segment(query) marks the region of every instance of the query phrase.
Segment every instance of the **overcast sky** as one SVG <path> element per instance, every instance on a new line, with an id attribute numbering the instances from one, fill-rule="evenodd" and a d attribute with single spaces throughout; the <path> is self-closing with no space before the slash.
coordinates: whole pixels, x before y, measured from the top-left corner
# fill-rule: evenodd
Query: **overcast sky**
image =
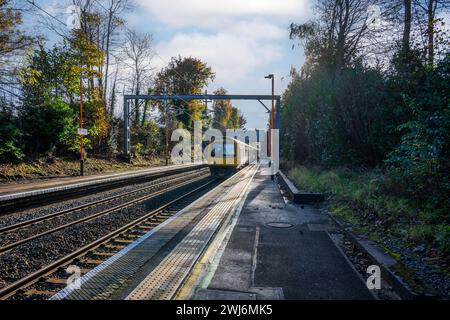
<path id="1" fill-rule="evenodd" d="M 129 26 L 143 32 L 152 33 L 155 41 L 155 49 L 158 54 L 153 61 L 158 69 L 166 65 L 172 56 L 193 56 L 201 59 L 211 66 L 216 75 L 216 79 L 208 88 L 209 94 L 219 87 L 223 87 L 233 94 L 271 94 L 270 81 L 263 77 L 270 73 L 274 73 L 276 78 L 276 94 L 281 94 L 289 81 L 289 72 L 292 66 L 299 68 L 304 60 L 301 48 L 291 49 L 293 42 L 289 40 L 289 23 L 294 22 L 304 22 L 310 18 L 312 0 L 135 0 L 137 6 L 126 16 Z M 237 102 L 233 103 L 240 108 L 247 119 L 247 128 L 264 128 L 268 117 L 258 102 Z M 35 0 L 36 3 L 53 12 L 62 1 L 52 0 Z"/>

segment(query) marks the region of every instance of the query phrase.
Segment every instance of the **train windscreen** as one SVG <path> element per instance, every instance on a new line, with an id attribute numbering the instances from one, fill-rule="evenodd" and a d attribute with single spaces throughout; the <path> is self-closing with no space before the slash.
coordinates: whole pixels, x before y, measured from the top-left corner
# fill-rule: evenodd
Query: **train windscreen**
<path id="1" fill-rule="evenodd" d="M 234 144 L 225 144 L 225 149 L 224 156 L 228 158 L 229 157 L 234 157 Z"/>

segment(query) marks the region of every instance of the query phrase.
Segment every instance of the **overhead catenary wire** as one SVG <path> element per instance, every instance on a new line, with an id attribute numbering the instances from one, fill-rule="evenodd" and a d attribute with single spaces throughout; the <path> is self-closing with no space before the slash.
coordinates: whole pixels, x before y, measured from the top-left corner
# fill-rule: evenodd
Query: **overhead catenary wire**
<path id="1" fill-rule="evenodd" d="M 43 12 L 50 17 L 56 21 L 64 25 L 65 26 L 67 26 L 67 24 L 56 17 L 43 8 L 36 4 L 34 0 L 26 0 L 26 2 L 27 2 L 39 10 Z"/>

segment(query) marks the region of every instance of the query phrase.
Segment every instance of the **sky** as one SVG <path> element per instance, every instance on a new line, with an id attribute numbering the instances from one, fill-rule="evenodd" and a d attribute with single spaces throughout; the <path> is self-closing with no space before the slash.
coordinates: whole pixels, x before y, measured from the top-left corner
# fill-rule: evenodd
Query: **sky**
<path id="1" fill-rule="evenodd" d="M 208 64 L 216 74 L 215 81 L 206 88 L 210 94 L 219 87 L 224 87 L 231 94 L 271 94 L 271 82 L 263 76 L 273 73 L 275 77 L 275 94 L 281 94 L 289 82 L 289 73 L 292 67 L 300 68 L 304 60 L 303 51 L 298 47 L 292 49 L 293 42 L 289 38 L 289 26 L 291 22 L 301 23 L 311 18 L 311 10 L 312 0 L 135 0 L 136 5 L 133 10 L 126 15 L 128 26 L 142 32 L 153 34 L 156 55 L 153 62 L 157 70 L 167 65 L 171 57 L 180 55 L 199 58 Z M 257 101 L 239 102 L 233 100 L 233 104 L 241 110 L 247 120 L 247 128 L 265 128 L 268 117 L 264 109 Z M 55 8 L 65 0 L 36 0 L 35 3 L 56 14 Z"/>
<path id="2" fill-rule="evenodd" d="M 216 74 L 215 80 L 207 88 L 209 94 L 220 87 L 227 89 L 230 94 L 271 94 L 270 80 L 263 77 L 271 73 L 275 75 L 275 94 L 282 94 L 290 80 L 289 74 L 292 67 L 299 69 L 305 60 L 302 48 L 298 46 L 292 49 L 294 42 L 289 39 L 289 26 L 291 22 L 302 23 L 312 18 L 312 8 L 315 0 L 134 0 L 136 6 L 125 16 L 128 26 L 142 32 L 153 34 L 155 55 L 153 62 L 156 72 L 167 65 L 171 57 L 180 55 L 184 57 L 191 56 L 199 58 L 208 64 Z M 232 101 L 241 110 L 247 120 L 247 128 L 266 128 L 268 117 L 264 108 L 256 101 Z M 35 3 L 65 22 L 68 16 L 61 8 L 69 0 L 35 0 Z M 24 19 L 29 28 L 38 25 L 39 16 L 35 14 Z M 450 25 L 450 14 L 446 14 L 445 20 Z M 108 0 L 93 0 L 104 2 Z"/>
<path id="3" fill-rule="evenodd" d="M 127 19 L 128 23 L 136 29 L 153 33 L 157 55 L 154 62 L 161 67 L 167 64 L 171 56 L 193 56 L 201 59 L 211 66 L 216 75 L 214 82 L 207 88 L 209 93 L 220 87 L 224 87 L 231 94 L 271 94 L 271 81 L 263 77 L 271 73 L 275 74 L 275 94 L 281 94 L 289 82 L 289 73 L 292 66 L 299 68 L 304 60 L 301 48 L 292 49 L 293 42 L 289 40 L 289 23 L 294 22 L 303 22 L 309 19 L 311 1 L 304 0 L 147 0 L 137 0 L 138 8 L 131 13 Z M 264 108 L 256 101 L 242 102 L 232 101 L 241 110 L 246 118 L 248 128 L 265 128 L 268 117 Z"/>

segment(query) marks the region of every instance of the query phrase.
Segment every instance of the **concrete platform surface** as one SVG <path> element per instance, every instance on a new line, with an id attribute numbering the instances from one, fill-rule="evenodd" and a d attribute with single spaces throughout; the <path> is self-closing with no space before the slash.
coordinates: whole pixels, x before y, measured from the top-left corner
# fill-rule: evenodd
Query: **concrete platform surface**
<path id="1" fill-rule="evenodd" d="M 327 216 L 311 206 L 301 206 L 285 202 L 276 183 L 262 169 L 255 177 L 251 183 L 248 196 L 227 244 L 221 252 L 216 254 L 217 266 L 205 275 L 191 298 L 197 299 L 373 299 L 364 282 L 333 242 L 328 233 L 333 227 Z"/>
<path id="2" fill-rule="evenodd" d="M 198 257 L 204 250 L 228 213 L 236 206 L 244 191 L 256 171 L 254 167 L 250 167 L 243 170 L 228 180 L 226 180 L 192 203 L 175 214 L 81 277 L 79 287 L 68 286 L 55 295 L 51 300 L 100 300 L 109 299 L 118 300 L 125 299 L 136 300 L 159 299 L 170 299 L 182 281 L 189 273 L 191 265 L 195 263 Z"/>

